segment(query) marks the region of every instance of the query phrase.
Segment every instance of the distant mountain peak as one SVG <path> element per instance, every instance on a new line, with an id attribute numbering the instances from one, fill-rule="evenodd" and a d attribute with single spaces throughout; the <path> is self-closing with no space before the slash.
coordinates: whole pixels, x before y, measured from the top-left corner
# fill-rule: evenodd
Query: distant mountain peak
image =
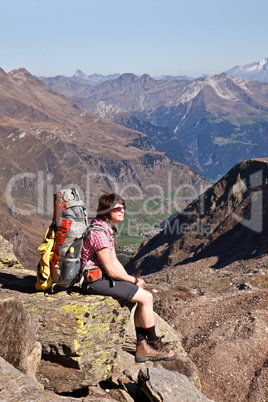
<path id="1" fill-rule="evenodd" d="M 140 78 L 134 74 L 132 73 L 124 73 L 118 77 L 118 81 L 120 85 L 125 85 L 130 83 L 134 83 L 138 82 Z"/>
<path id="2" fill-rule="evenodd" d="M 265 71 L 267 70 L 268 58 L 266 58 L 261 61 L 249 64 L 238 68 L 242 71 Z"/>
<path id="3" fill-rule="evenodd" d="M 206 86 L 212 88 L 219 97 L 231 101 L 235 101 L 239 99 L 235 94 L 233 88 L 229 87 L 233 85 L 240 88 L 245 91 L 249 91 L 246 86 L 247 81 L 239 77 L 232 77 L 224 73 L 218 75 L 214 74 L 208 75 L 204 77 L 189 81 L 189 83 L 180 96 L 178 96 L 177 103 L 181 103 L 183 104 L 188 102 L 195 98 L 201 90 L 202 91 Z"/>
<path id="4" fill-rule="evenodd" d="M 88 80 L 89 79 L 87 75 L 83 72 L 80 70 L 78 68 L 73 76 L 73 78 L 77 78 L 85 80 Z"/>
<path id="5" fill-rule="evenodd" d="M 140 77 L 140 81 L 143 82 L 154 82 L 155 80 L 148 74 L 144 74 Z"/>
<path id="6" fill-rule="evenodd" d="M 21 81 L 21 82 L 25 81 L 30 80 L 32 81 L 33 79 L 36 80 L 36 78 L 28 71 L 24 68 L 17 68 L 8 73 L 8 75 L 10 78 L 11 76 L 13 80 Z"/>
<path id="7" fill-rule="evenodd" d="M 26 75 L 29 76 L 33 76 L 24 68 L 19 68 L 15 69 L 8 73 L 9 75 L 13 77 L 18 76 Z"/>
<path id="8" fill-rule="evenodd" d="M 124 73 L 118 78 L 122 79 L 137 78 L 139 77 L 132 73 Z"/>
<path id="9" fill-rule="evenodd" d="M 242 66 L 236 66 L 225 72 L 228 74 L 232 76 L 239 76 L 246 79 L 250 81 L 254 80 L 258 80 L 264 82 L 268 82 L 268 58 L 264 58 L 263 60 Z"/>

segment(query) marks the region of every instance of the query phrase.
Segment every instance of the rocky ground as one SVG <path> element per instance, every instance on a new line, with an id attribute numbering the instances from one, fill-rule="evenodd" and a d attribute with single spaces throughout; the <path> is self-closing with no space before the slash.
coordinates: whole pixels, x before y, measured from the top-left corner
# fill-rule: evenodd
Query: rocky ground
<path id="1" fill-rule="evenodd" d="M 214 268 L 217 263 L 217 257 L 205 259 L 182 265 L 173 266 L 165 269 L 159 273 L 149 275 L 145 277 L 148 288 L 154 293 L 155 305 L 155 310 L 171 324 L 181 335 L 182 344 L 191 359 L 198 368 L 205 396 L 218 402 L 225 401 L 246 401 L 263 402 L 268 400 L 268 254 L 251 259 L 236 261 L 220 269 Z"/>
<path id="2" fill-rule="evenodd" d="M 187 355 L 187 362 L 182 354 L 180 364 L 185 368 L 162 364 L 158 373 L 152 376 L 150 396 L 154 394 L 154 386 L 161 384 L 157 377 L 168 375 L 161 368 L 185 374 L 193 378 L 196 367 L 203 389 L 203 396 L 218 402 L 264 402 L 268 401 L 268 253 L 247 259 L 237 260 L 228 265 L 218 267 L 218 257 L 212 257 L 168 267 L 157 273 L 144 276 L 147 288 L 153 292 L 155 301 L 155 311 L 177 331 L 178 337 Z M 1 276 L 2 285 L 0 294 L 3 301 L 22 297 L 17 285 L 26 287 L 23 293 L 27 301 L 37 296 L 31 295 L 35 280 L 32 272 L 24 271 L 13 254 L 11 244 L 1 238 L 0 260 L 3 265 Z M 88 395 L 61 395 L 61 398 L 88 400 L 123 400 L 124 389 L 115 386 L 120 377 L 115 375 L 114 383 L 101 383 L 102 387 L 94 387 L 87 390 Z M 130 353 L 124 352 L 120 371 L 136 378 L 140 367 L 136 367 L 133 357 Z M 123 378 L 121 383 L 126 387 L 137 387 L 136 383 Z M 154 365 L 145 366 L 145 375 L 148 368 L 153 373 Z M 2 377 L 9 369 L 2 365 Z M 173 392 L 172 397 L 174 401 L 178 400 Z M 176 377 L 176 381 L 181 381 L 182 377 Z M 22 283 L 21 274 L 24 278 Z"/>
<path id="3" fill-rule="evenodd" d="M 109 297 L 86 295 L 75 289 L 52 294 L 35 291 L 36 273 L 23 268 L 13 253 L 11 244 L 0 236 L 0 400 L 7 402 L 20 400 L 24 402 L 41 401 L 118 401 L 159 402 L 163 401 L 208 402 L 209 400 L 202 392 L 202 387 L 196 367 L 188 357 L 181 345 L 180 335 L 167 323 L 156 314 L 156 323 L 159 335 L 165 334 L 165 342 L 178 353 L 176 361 L 135 363 L 136 338 L 132 315 L 135 307 L 133 304 L 126 305 Z"/>

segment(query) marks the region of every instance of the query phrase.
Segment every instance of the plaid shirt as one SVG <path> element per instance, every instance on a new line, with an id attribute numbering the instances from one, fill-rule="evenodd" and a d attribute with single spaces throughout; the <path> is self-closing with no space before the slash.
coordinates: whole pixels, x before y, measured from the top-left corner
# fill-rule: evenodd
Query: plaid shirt
<path id="1" fill-rule="evenodd" d="M 101 218 L 94 218 L 91 223 L 97 226 L 99 226 L 105 229 L 109 236 L 110 240 L 108 239 L 106 234 L 102 231 L 98 230 L 91 230 L 85 238 L 83 243 L 81 255 L 82 257 L 82 267 L 90 259 L 89 266 L 101 266 L 101 264 L 95 253 L 100 250 L 104 248 L 108 248 L 110 252 L 111 258 L 114 258 L 112 253 L 114 246 L 114 236 L 115 230 L 110 227 L 106 221 Z"/>

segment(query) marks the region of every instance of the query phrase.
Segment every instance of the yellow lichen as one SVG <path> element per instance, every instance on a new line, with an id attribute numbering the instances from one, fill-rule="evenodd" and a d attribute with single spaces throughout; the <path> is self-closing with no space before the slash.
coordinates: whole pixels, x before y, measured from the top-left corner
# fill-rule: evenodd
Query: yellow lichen
<path id="1" fill-rule="evenodd" d="M 2 302 L 6 302 L 12 300 L 14 300 L 14 297 L 11 297 L 7 298 L 0 300 Z"/>

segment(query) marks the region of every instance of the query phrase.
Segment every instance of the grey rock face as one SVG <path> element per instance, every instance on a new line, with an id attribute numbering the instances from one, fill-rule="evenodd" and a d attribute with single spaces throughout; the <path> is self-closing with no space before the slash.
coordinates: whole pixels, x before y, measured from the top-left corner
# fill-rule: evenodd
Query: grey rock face
<path id="1" fill-rule="evenodd" d="M 161 402 L 163 401 L 168 402 L 207 402 L 211 401 L 197 390 L 195 386 L 189 381 L 187 377 L 177 372 L 173 372 L 161 367 L 151 367 L 146 370 L 141 370 L 139 374 L 139 378 L 142 384 L 143 389 L 150 401 Z"/>

